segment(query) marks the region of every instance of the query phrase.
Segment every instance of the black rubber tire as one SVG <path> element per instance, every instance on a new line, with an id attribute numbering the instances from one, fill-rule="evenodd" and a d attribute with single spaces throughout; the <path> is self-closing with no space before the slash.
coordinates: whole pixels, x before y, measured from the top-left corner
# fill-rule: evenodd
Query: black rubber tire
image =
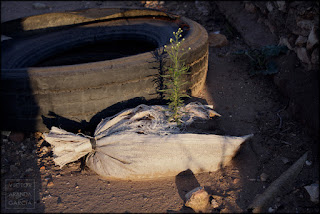
<path id="1" fill-rule="evenodd" d="M 62 127 L 69 130 L 74 129 L 74 123 L 65 124 L 62 120 L 53 120 L 57 117 L 67 119 L 64 121 L 76 121 L 83 124 L 95 117 L 95 123 L 103 118 L 104 114 L 99 114 L 109 107 L 120 102 L 139 97 L 149 101 L 158 97 L 154 81 L 159 73 L 159 68 L 163 66 L 154 54 L 163 51 L 163 45 L 168 44 L 173 31 L 186 26 L 184 48 L 191 48 L 185 56 L 185 61 L 190 67 L 188 79 L 191 83 L 190 87 L 191 95 L 196 94 L 202 87 L 205 81 L 208 65 L 208 36 L 206 31 L 201 25 L 182 16 L 171 20 L 163 18 L 163 11 L 158 18 L 153 9 L 150 13 L 148 17 L 148 10 L 143 10 L 143 17 L 140 10 L 136 10 L 130 13 L 131 17 L 112 19 L 91 23 L 85 23 L 67 28 L 49 32 L 19 37 L 2 43 L 1 101 L 2 105 L 1 116 L 1 130 L 46 131 L 53 125 Z M 143 38 L 157 44 L 159 48 L 153 52 L 149 52 L 116 59 L 66 66 L 38 67 L 31 67 L 42 59 L 64 50 L 86 42 L 94 42 L 100 39 L 123 36 Z"/>

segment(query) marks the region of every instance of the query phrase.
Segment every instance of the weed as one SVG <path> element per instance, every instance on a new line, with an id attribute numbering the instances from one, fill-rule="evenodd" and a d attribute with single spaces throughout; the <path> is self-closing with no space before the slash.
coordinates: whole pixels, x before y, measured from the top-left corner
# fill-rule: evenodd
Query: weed
<path id="1" fill-rule="evenodd" d="M 245 55 L 249 58 L 251 66 L 250 69 L 250 74 L 253 75 L 261 74 L 265 75 L 274 74 L 278 72 L 278 70 L 276 64 L 271 58 L 272 57 L 280 55 L 282 53 L 286 53 L 287 51 L 287 47 L 285 46 L 266 46 L 260 49 L 241 50 L 234 53 L 234 54 L 239 55 Z"/>
<path id="2" fill-rule="evenodd" d="M 182 58 L 186 52 L 182 47 L 181 49 L 181 44 L 184 40 L 184 38 L 181 39 L 183 30 L 180 27 L 177 32 L 173 32 L 174 38 L 170 39 L 171 46 L 164 46 L 164 50 L 169 56 L 172 65 L 170 67 L 166 67 L 165 66 L 166 70 L 165 74 L 161 75 L 166 81 L 164 83 L 165 89 L 159 90 L 157 91 L 165 93 L 167 101 L 169 99 L 168 105 L 170 114 L 169 121 L 173 120 L 179 125 L 181 125 L 181 121 L 182 113 L 179 109 L 184 105 L 182 97 L 189 97 L 185 92 L 183 88 L 188 82 L 183 79 L 184 75 L 188 74 L 189 67 L 183 62 Z"/>

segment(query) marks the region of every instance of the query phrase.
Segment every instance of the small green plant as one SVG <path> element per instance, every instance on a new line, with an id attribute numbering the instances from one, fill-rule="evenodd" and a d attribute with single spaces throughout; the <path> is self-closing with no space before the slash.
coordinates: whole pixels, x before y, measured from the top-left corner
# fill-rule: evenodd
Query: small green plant
<path id="1" fill-rule="evenodd" d="M 276 64 L 271 58 L 272 57 L 280 55 L 282 53 L 286 53 L 288 47 L 284 46 L 266 46 L 260 49 L 242 50 L 241 50 L 234 53 L 234 54 L 241 55 L 246 55 L 250 60 L 251 67 L 250 68 L 250 73 L 251 75 L 264 74 L 262 75 L 274 74 L 278 72 L 278 70 Z"/>
<path id="2" fill-rule="evenodd" d="M 182 47 L 181 49 L 181 43 L 186 39 L 182 38 L 181 40 L 183 30 L 180 27 L 177 32 L 173 32 L 174 38 L 170 39 L 171 46 L 164 46 L 164 50 L 168 55 L 171 62 L 171 66 L 166 68 L 165 74 L 161 75 L 165 80 L 164 84 L 165 88 L 159 91 L 165 93 L 167 101 L 169 99 L 168 105 L 170 114 L 169 120 L 174 121 L 179 125 L 181 125 L 181 121 L 182 113 L 180 109 L 184 104 L 182 98 L 186 97 L 190 97 L 185 92 L 183 88 L 188 82 L 183 79 L 184 75 L 188 74 L 189 67 L 183 62 L 182 58 L 186 52 Z"/>

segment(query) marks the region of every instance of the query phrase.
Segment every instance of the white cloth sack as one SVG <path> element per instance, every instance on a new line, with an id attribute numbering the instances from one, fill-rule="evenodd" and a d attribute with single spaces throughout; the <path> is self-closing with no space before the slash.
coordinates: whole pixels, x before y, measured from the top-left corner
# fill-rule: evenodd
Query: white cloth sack
<path id="1" fill-rule="evenodd" d="M 241 137 L 237 137 L 201 134 L 181 133 L 181 131 L 174 122 L 168 122 L 168 117 L 165 106 L 154 106 L 140 105 L 135 108 L 123 111 L 113 117 L 109 117 L 101 121 L 95 130 L 94 137 L 86 136 L 82 134 L 74 134 L 58 128 L 53 127 L 48 134 L 44 134 L 45 140 L 53 146 L 54 162 L 62 168 L 66 164 L 77 160 L 87 154 L 86 162 L 87 166 L 101 176 L 108 179 L 148 179 L 167 176 L 172 176 L 176 175 L 182 171 L 189 169 L 196 173 L 204 171 L 214 171 L 218 169 L 230 160 L 238 149 L 241 143 L 253 135 L 248 135 Z M 181 120 L 184 125 L 189 125 L 196 119 L 208 119 L 213 116 L 221 116 L 208 106 L 203 105 L 199 103 L 190 103 L 180 110 L 186 113 Z"/>

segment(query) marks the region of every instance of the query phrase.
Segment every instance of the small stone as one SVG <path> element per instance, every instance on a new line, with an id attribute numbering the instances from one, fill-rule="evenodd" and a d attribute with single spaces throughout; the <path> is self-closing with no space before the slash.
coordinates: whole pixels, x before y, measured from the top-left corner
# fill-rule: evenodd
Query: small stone
<path id="1" fill-rule="evenodd" d="M 260 176 L 260 180 L 263 182 L 267 181 L 268 177 L 269 177 L 268 174 L 264 173 L 263 172 Z"/>
<path id="2" fill-rule="evenodd" d="M 13 38 L 3 35 L 1 35 L 1 43 L 3 41 L 12 39 Z"/>
<path id="3" fill-rule="evenodd" d="M 269 12 L 272 12 L 273 11 L 273 7 L 272 2 L 268 1 L 266 4 L 266 6 Z"/>
<path id="4" fill-rule="evenodd" d="M 204 187 L 197 187 L 186 194 L 185 196 L 187 200 L 185 206 L 192 208 L 195 212 L 200 213 L 198 212 L 207 213 L 211 208 L 211 206 L 209 200 L 209 194 L 202 188 Z"/>
<path id="5" fill-rule="evenodd" d="M 37 3 L 33 3 L 32 5 L 34 9 L 46 9 L 47 7 L 47 5 L 43 3 L 35 2 Z"/>
<path id="6" fill-rule="evenodd" d="M 51 181 L 49 181 L 47 185 L 49 187 L 54 186 L 54 183 Z"/>
<path id="7" fill-rule="evenodd" d="M 313 21 L 309 20 L 302 20 L 297 22 L 297 26 L 308 31 L 311 31 L 314 25 Z"/>
<path id="8" fill-rule="evenodd" d="M 276 210 L 271 207 L 269 207 L 268 210 L 269 213 L 272 213 Z"/>
<path id="9" fill-rule="evenodd" d="M 300 48 L 296 48 L 296 52 L 299 59 L 304 63 L 310 64 L 310 60 L 308 55 L 307 52 L 306 48 L 302 47 Z"/>
<path id="10" fill-rule="evenodd" d="M 319 64 L 319 49 L 317 48 L 312 52 L 311 56 L 311 60 L 312 64 Z"/>
<path id="11" fill-rule="evenodd" d="M 45 170 L 45 166 L 41 166 L 40 169 L 41 170 Z"/>
<path id="12" fill-rule="evenodd" d="M 312 165 L 312 161 L 305 160 L 307 161 L 305 162 L 307 166 L 311 166 Z"/>
<path id="13" fill-rule="evenodd" d="M 245 4 L 245 10 L 251 13 L 255 13 L 256 11 L 256 7 L 254 6 L 255 5 L 249 2 L 248 2 L 246 3 Z"/>
<path id="14" fill-rule="evenodd" d="M 282 162 L 285 164 L 289 163 L 290 162 L 288 158 L 284 157 L 281 157 Z"/>
<path id="15" fill-rule="evenodd" d="M 317 37 L 317 35 L 314 28 L 313 26 L 308 37 L 307 43 L 307 47 L 306 45 L 307 50 L 312 50 L 312 49 L 315 45 L 319 43 L 319 41 Z"/>
<path id="16" fill-rule="evenodd" d="M 279 10 L 285 12 L 286 10 L 286 2 L 284 1 L 277 1 L 275 2 L 278 7 Z"/>
<path id="17" fill-rule="evenodd" d="M 290 43 L 286 37 L 281 37 L 278 45 L 285 45 L 289 50 L 293 50 L 293 49 Z"/>
<path id="18" fill-rule="evenodd" d="M 300 47 L 304 46 L 307 42 L 307 37 L 302 36 L 300 35 L 297 39 L 295 43 L 296 46 Z"/>
<path id="19" fill-rule="evenodd" d="M 229 42 L 228 41 L 225 35 L 221 34 L 210 33 L 209 36 L 209 45 L 214 47 L 218 47 L 218 48 L 228 45 Z"/>
<path id="20" fill-rule="evenodd" d="M 19 143 L 23 141 L 25 136 L 24 133 L 20 132 L 11 132 L 9 136 L 9 139 L 14 142 L 17 143 Z"/>
<path id="21" fill-rule="evenodd" d="M 212 208 L 216 209 L 216 208 L 220 207 L 219 206 L 218 202 L 214 199 L 213 200 L 212 198 L 211 203 Z"/>
<path id="22" fill-rule="evenodd" d="M 11 131 L 1 131 L 1 135 L 8 137 L 10 136 Z M 4 35 L 1 35 L 1 37 L 4 36 Z M 6 37 L 7 36 L 5 36 L 5 37 Z M 1 41 L 2 41 L 2 40 L 1 39 Z"/>
<path id="23" fill-rule="evenodd" d="M 48 147 L 45 146 L 42 148 L 42 152 L 45 154 L 49 151 Z"/>
<path id="24" fill-rule="evenodd" d="M 234 184 L 238 184 L 240 181 L 240 179 L 239 178 L 235 178 L 233 181 Z"/>
<path id="25" fill-rule="evenodd" d="M 319 203 L 319 185 L 318 183 L 314 183 L 308 186 L 304 186 L 304 187 L 307 191 L 310 197 L 310 200 L 315 203 Z"/>

